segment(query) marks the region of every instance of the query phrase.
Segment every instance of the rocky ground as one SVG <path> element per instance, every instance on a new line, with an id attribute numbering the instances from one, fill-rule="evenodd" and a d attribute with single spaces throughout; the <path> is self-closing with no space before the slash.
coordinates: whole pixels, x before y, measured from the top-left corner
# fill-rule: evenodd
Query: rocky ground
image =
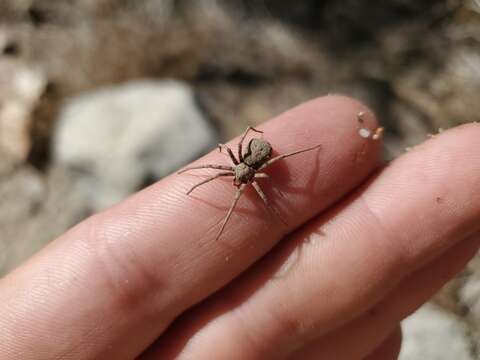
<path id="1" fill-rule="evenodd" d="M 340 92 L 360 98 L 376 111 L 386 127 L 386 157 L 393 158 L 424 139 L 427 134 L 465 122 L 480 120 L 480 7 L 477 1 L 427 1 L 401 0 L 360 2 L 352 0 L 303 1 L 245 0 L 0 0 L 0 274 L 6 272 L 87 215 L 112 203 L 171 172 L 215 145 L 220 140 L 236 135 L 249 124 L 256 124 L 305 100 L 330 92 Z M 480 360 L 480 262 L 477 258 L 428 305 L 405 323 L 406 337 L 402 360 L 447 359 Z M 191 145 L 178 151 L 174 145 L 181 141 Z"/>

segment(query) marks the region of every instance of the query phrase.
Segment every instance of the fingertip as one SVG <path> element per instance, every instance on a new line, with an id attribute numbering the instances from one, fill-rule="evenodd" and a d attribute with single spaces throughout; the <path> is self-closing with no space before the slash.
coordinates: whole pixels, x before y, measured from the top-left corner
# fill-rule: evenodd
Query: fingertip
<path id="1" fill-rule="evenodd" d="M 372 129 L 378 128 L 379 124 L 375 113 L 364 104 L 358 100 L 347 96 L 335 94 L 319 97 L 308 101 L 292 109 L 280 116 L 290 116 L 294 115 L 298 118 L 304 118 L 310 121 L 316 122 L 317 121 L 322 123 L 328 121 L 334 121 L 336 125 L 341 127 L 354 125 L 358 127 L 358 119 L 359 115 L 363 114 L 362 118 L 365 127 Z"/>

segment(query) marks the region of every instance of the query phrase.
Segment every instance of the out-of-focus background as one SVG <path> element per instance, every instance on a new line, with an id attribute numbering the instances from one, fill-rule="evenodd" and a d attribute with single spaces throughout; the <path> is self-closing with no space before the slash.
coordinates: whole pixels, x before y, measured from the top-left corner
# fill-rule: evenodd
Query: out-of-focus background
<path id="1" fill-rule="evenodd" d="M 173 171 L 212 148 L 219 142 L 238 134 L 249 124 L 254 125 L 306 100 L 332 92 L 346 94 L 359 98 L 375 110 L 386 129 L 386 157 L 393 158 L 440 129 L 480 119 L 480 1 L 443 0 L 338 1 L 222 0 L 0 0 L 0 275 L 4 274 L 67 229 L 93 212 L 104 208 Z M 480 262 L 478 258 L 426 306 L 405 322 L 403 360 L 430 359 L 480 360 Z"/>

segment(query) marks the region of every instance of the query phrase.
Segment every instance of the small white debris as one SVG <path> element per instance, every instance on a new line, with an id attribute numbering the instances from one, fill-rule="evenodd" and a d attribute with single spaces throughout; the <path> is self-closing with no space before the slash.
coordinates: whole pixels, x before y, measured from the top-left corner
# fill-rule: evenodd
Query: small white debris
<path id="1" fill-rule="evenodd" d="M 363 138 L 367 139 L 370 138 L 371 135 L 371 131 L 369 130 L 364 128 L 360 128 L 359 131 L 359 135 Z"/>
<path id="2" fill-rule="evenodd" d="M 378 140 L 382 138 L 384 132 L 384 128 L 380 127 L 373 131 L 364 127 L 364 121 L 363 117 L 365 113 L 366 112 L 362 111 L 357 114 L 357 119 L 360 126 L 358 132 L 361 137 L 365 139 L 369 139 Z"/>
<path id="3" fill-rule="evenodd" d="M 377 128 L 373 136 L 372 137 L 373 140 L 378 140 L 382 138 L 383 137 L 384 129 L 383 127 L 378 127 L 380 128 Z"/>

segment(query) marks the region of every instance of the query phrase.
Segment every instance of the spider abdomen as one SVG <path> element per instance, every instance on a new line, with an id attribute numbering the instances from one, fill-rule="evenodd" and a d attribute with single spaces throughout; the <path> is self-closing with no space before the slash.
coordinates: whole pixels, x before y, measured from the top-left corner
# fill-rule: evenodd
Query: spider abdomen
<path id="1" fill-rule="evenodd" d="M 244 163 L 253 168 L 257 169 L 267 161 L 270 159 L 272 152 L 272 147 L 270 143 L 262 139 L 255 138 L 250 141 L 248 145 L 247 152 L 244 157 Z"/>

